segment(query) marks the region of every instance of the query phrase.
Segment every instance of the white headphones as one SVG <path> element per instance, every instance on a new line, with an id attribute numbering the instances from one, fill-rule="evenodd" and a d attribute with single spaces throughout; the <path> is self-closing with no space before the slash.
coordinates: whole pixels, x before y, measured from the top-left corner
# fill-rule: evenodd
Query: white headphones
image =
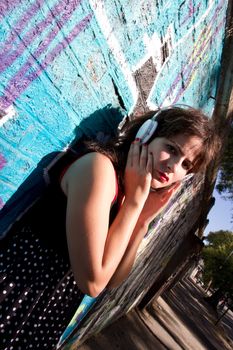
<path id="1" fill-rule="evenodd" d="M 162 110 L 158 110 L 152 118 L 144 122 L 138 131 L 135 138 L 140 138 L 142 144 L 146 143 L 152 136 L 154 133 L 158 125 L 158 122 L 156 121 L 156 117 L 160 114 Z"/>
<path id="2" fill-rule="evenodd" d="M 142 144 L 146 143 L 152 136 L 154 133 L 158 125 L 158 123 L 156 120 L 156 118 L 162 111 L 167 110 L 168 110 L 174 107 L 191 108 L 189 105 L 183 104 L 175 104 L 160 109 L 156 112 L 152 118 L 144 122 L 139 129 L 135 137 L 136 138 L 140 138 Z M 121 129 L 126 122 L 128 117 L 129 116 L 125 116 L 123 120 L 119 125 L 118 129 L 121 130 Z"/>

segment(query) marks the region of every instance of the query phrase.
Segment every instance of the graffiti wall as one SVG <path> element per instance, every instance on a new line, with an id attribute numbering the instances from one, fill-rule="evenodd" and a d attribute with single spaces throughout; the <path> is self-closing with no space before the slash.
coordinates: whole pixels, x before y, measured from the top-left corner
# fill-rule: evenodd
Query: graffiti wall
<path id="1" fill-rule="evenodd" d="M 176 103 L 188 104 L 202 109 L 210 115 L 214 105 L 224 36 L 227 2 L 223 0 L 155 0 L 12 0 L 1 0 L 0 5 L 0 184 L 0 206 L 3 214 L 10 202 L 17 209 L 11 218 L 12 222 L 20 212 L 21 199 L 14 205 L 15 194 L 21 191 L 21 198 L 25 197 L 23 183 L 30 189 L 27 204 L 38 186 L 32 185 L 31 176 L 42 159 L 53 152 L 64 150 L 79 132 L 96 137 L 99 123 L 104 126 L 104 136 L 108 136 L 124 114 L 140 114 L 147 110 Z M 191 228 L 190 214 L 194 221 L 198 219 L 201 197 L 200 193 L 201 182 L 188 184 L 160 217 L 154 222 L 140 249 L 134 269 L 123 286 L 114 291 L 103 294 L 103 298 L 95 304 L 90 318 L 86 320 L 81 328 L 77 327 L 77 318 L 71 322 L 71 329 L 61 342 L 60 348 L 74 348 L 87 335 L 98 331 L 108 322 L 132 308 L 140 299 L 164 268 L 184 236 Z M 88 308 L 93 301 L 87 300 Z M 92 123 L 87 123 L 91 115 Z M 183 209 L 190 203 L 189 209 Z"/>
<path id="2" fill-rule="evenodd" d="M 0 6 L 0 19 L 1 23 L 0 74 L 0 180 L 1 208 L 5 204 L 36 166 L 39 160 L 47 153 L 64 148 L 73 139 L 75 127 L 92 113 L 108 105 L 121 108 L 128 113 L 133 111 L 142 112 L 146 109 L 173 103 L 185 103 L 200 107 L 210 113 L 213 106 L 222 47 L 226 9 L 226 1 L 200 1 L 196 0 L 176 1 L 160 1 L 60 0 L 2 0 Z"/>

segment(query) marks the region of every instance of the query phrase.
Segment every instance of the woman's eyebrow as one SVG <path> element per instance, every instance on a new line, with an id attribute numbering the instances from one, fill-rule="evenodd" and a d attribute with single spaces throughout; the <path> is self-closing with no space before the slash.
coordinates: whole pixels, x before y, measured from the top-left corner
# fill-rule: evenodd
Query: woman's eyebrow
<path id="1" fill-rule="evenodd" d="M 181 147 L 176 141 L 172 140 L 169 141 L 172 142 L 176 147 L 182 156 L 183 154 L 184 156 L 184 152 L 183 152 Z"/>

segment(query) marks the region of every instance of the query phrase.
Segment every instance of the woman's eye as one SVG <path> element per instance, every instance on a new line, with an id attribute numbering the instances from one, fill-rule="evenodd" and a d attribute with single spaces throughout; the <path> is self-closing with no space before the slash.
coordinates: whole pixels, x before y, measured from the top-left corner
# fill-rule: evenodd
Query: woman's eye
<path id="1" fill-rule="evenodd" d="M 190 163 L 185 161 L 184 161 L 182 165 L 183 165 L 183 168 L 187 171 L 189 171 L 191 168 L 192 167 Z"/>
<path id="2" fill-rule="evenodd" d="M 170 153 L 175 154 L 177 153 L 176 148 L 173 146 L 169 144 L 167 144 L 167 148 Z"/>

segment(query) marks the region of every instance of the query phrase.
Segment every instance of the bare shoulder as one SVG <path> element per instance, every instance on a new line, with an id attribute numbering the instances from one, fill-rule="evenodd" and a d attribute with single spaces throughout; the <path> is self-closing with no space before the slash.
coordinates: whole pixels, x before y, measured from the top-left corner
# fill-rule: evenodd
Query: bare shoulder
<path id="1" fill-rule="evenodd" d="M 100 153 L 96 152 L 92 152 L 85 155 L 78 159 L 73 163 L 71 165 L 65 173 L 62 179 L 61 184 L 62 189 L 67 196 L 68 192 L 68 189 L 71 188 L 73 189 L 78 186 L 88 187 L 92 188 L 95 184 L 97 187 L 101 183 L 110 188 L 112 185 L 114 190 L 115 186 L 115 182 L 116 180 L 115 175 L 115 171 L 112 163 L 110 159 L 106 156 Z"/>

